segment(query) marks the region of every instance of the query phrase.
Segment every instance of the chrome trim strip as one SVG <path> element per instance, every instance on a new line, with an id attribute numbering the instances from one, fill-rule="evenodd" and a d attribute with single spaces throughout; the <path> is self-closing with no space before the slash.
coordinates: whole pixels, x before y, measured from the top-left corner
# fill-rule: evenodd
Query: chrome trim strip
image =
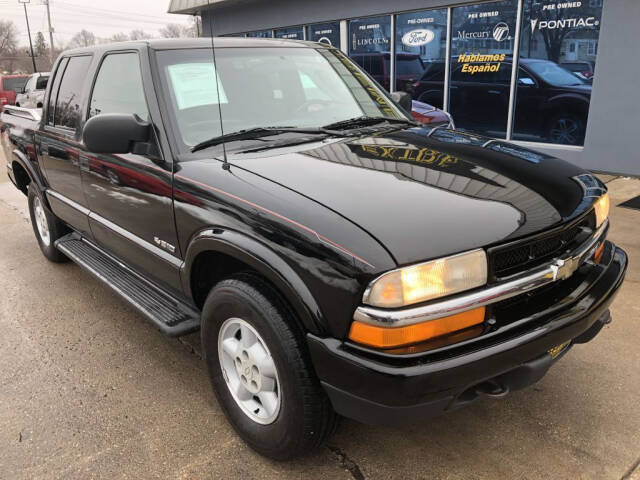
<path id="1" fill-rule="evenodd" d="M 78 211 L 84 215 L 88 216 L 90 214 L 90 210 L 74 201 L 63 195 L 51 189 L 46 190 L 47 195 L 57 199 Z"/>
<path id="2" fill-rule="evenodd" d="M 182 260 L 174 256 L 123 228 L 90 210 L 74 201 L 59 193 L 50 189 L 46 189 L 47 194 L 59 200 L 99 223 L 135 244 L 174 266 L 179 269 L 185 264 Z"/>
<path id="3" fill-rule="evenodd" d="M 99 215 L 94 212 L 90 212 L 89 218 L 99 223 L 123 237 L 127 239 L 136 245 L 146 250 L 165 261 L 171 264 L 178 269 L 182 267 L 184 262 L 158 247 L 152 244 L 114 223 Z"/>
<path id="4" fill-rule="evenodd" d="M 609 224 L 608 218 L 592 236 L 571 254 L 559 258 L 547 264 L 493 286 L 446 300 L 422 306 L 397 310 L 386 310 L 365 306 L 358 307 L 354 314 L 353 319 L 365 323 L 377 326 L 390 327 L 400 327 L 428 321 L 460 313 L 504 300 L 531 291 L 559 280 L 566 279 L 578 269 L 586 258 L 592 254 L 606 231 Z"/>

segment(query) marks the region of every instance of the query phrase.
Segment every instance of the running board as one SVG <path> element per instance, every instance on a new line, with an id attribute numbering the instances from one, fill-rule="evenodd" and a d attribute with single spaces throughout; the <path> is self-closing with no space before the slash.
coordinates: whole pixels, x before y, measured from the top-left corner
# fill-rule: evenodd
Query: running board
<path id="1" fill-rule="evenodd" d="M 99 249 L 76 233 L 72 233 L 61 238 L 55 242 L 55 247 L 76 263 L 108 286 L 135 307 L 157 326 L 162 332 L 174 337 L 189 334 L 200 329 L 200 315 L 198 311 L 163 291 L 146 280 L 119 261 Z"/>

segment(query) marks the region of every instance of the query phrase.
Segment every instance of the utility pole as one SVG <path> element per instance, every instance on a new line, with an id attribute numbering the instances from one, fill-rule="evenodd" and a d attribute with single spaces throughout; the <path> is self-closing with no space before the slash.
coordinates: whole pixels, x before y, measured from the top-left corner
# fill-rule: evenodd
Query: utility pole
<path id="1" fill-rule="evenodd" d="M 50 5 L 50 1 L 48 0 L 42 0 L 45 5 L 46 5 L 47 13 L 48 26 L 49 30 L 50 42 L 50 50 L 51 64 L 53 67 L 54 59 L 55 61 L 54 54 L 53 29 L 51 25 Z"/>
<path id="2" fill-rule="evenodd" d="M 18 0 L 18 2 L 23 4 L 25 13 L 25 16 L 28 33 L 30 48 L 31 56 L 33 67 L 33 72 L 37 74 L 37 68 L 36 66 L 34 54 L 29 24 L 27 11 L 26 4 L 30 2 L 30 0 Z"/>

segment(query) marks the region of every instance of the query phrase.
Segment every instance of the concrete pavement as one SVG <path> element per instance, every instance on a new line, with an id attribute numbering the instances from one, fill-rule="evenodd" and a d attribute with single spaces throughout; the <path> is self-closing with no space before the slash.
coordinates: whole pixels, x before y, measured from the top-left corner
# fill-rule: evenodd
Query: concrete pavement
<path id="1" fill-rule="evenodd" d="M 374 428 L 346 420 L 327 447 L 290 464 L 267 461 L 244 446 L 227 423 L 211 391 L 195 334 L 181 341 L 165 338 L 122 300 L 72 263 L 57 266 L 46 261 L 40 252 L 25 214 L 27 200 L 2 177 L 0 190 L 0 478 L 15 479 L 159 478 L 166 479 L 234 478 L 267 480 L 273 478 L 379 479 L 394 478 L 490 479 L 501 478 L 536 479 L 640 479 L 640 327 L 640 266 L 633 260 L 640 257 L 640 211 L 613 208 L 611 238 L 627 250 L 632 261 L 627 280 L 612 309 L 613 321 L 593 342 L 572 349 L 539 384 L 497 401 L 488 401 L 407 429 Z M 640 180 L 608 179 L 614 205 L 640 194 Z"/>

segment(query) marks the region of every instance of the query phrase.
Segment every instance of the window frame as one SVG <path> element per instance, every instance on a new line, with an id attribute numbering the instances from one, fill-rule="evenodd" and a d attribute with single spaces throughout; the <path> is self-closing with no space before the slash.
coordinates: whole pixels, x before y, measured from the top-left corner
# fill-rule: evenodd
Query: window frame
<path id="1" fill-rule="evenodd" d="M 107 57 L 111 55 L 125 54 L 129 54 L 133 53 L 137 56 L 141 83 L 149 120 L 147 121 L 151 122 L 151 115 L 149 97 L 146 92 L 144 78 L 142 61 L 141 60 L 141 52 L 137 49 L 127 49 L 123 50 L 110 50 L 102 53 L 98 64 L 95 70 L 88 95 L 87 96 L 87 104 L 84 113 L 84 119 L 88 120 L 90 118 L 91 103 L 98 77 L 101 71 L 103 65 Z"/>

